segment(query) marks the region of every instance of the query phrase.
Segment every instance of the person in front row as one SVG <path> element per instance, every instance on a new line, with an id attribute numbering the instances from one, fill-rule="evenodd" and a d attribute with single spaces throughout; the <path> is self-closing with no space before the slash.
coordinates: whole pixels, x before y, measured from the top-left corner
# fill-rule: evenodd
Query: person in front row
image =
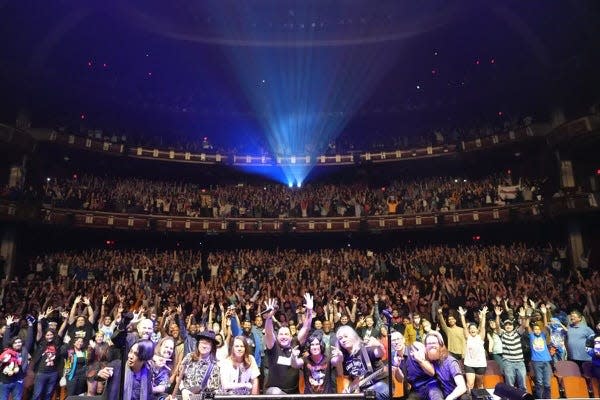
<path id="1" fill-rule="evenodd" d="M 436 331 L 432 331 L 425 336 L 426 358 L 433 364 L 436 376 L 442 389 L 443 395 L 445 400 L 455 400 L 464 396 L 468 399 L 466 382 L 463 376 L 461 368 L 457 359 L 450 355 L 444 343 L 444 341 L 440 333 Z"/>
<path id="2" fill-rule="evenodd" d="M 392 360 L 392 372 L 397 381 L 403 383 L 405 397 L 409 400 L 427 399 L 432 400 L 445 400 L 435 375 L 435 371 L 433 365 L 426 359 L 425 352 L 425 346 L 420 342 L 415 342 L 407 349 L 404 336 L 401 332 L 395 331 L 391 333 L 392 350 L 391 354 Z"/>
<path id="3" fill-rule="evenodd" d="M 303 357 L 299 357 L 300 351 L 295 347 L 292 352 L 291 365 L 295 368 L 302 369 L 304 378 L 304 394 L 332 394 L 336 392 L 331 375 L 332 365 L 337 365 L 342 356 L 340 350 L 335 347 L 331 349 L 332 355 L 328 356 L 325 350 L 325 345 L 321 331 L 315 331 L 309 337 L 307 341 L 308 345 L 308 355 Z"/>
<path id="4" fill-rule="evenodd" d="M 375 392 L 376 400 L 388 400 L 390 396 L 387 379 L 388 379 L 388 372 L 381 358 L 384 353 L 384 347 L 376 338 L 370 337 L 366 343 L 363 343 L 355 330 L 348 325 L 344 325 L 339 328 L 336 333 L 337 341 L 339 345 L 343 356 L 338 363 L 342 363 L 344 375 L 349 376 L 352 381 L 347 389 L 348 392 L 354 392 L 371 390 Z"/>
<path id="5" fill-rule="evenodd" d="M 176 395 L 181 391 L 182 399 L 189 400 L 192 394 L 199 394 L 206 391 L 215 392 L 219 391 L 221 387 L 220 371 L 216 358 L 216 348 L 217 344 L 214 331 L 203 331 L 197 337 L 197 347 L 196 351 L 185 356 L 180 364 L 175 387 L 169 400 L 177 399 Z"/>
<path id="6" fill-rule="evenodd" d="M 278 302 L 274 299 L 269 299 L 265 304 L 267 312 L 264 317 L 265 321 L 265 354 L 267 358 L 269 374 L 265 386 L 265 394 L 299 394 L 298 382 L 299 378 L 299 373 L 298 369 L 293 368 L 291 364 L 292 348 L 292 336 L 289 328 L 285 326 L 280 327 L 275 337 L 272 318 Z M 304 296 L 305 300 L 306 316 L 302 327 L 298 333 L 298 341 L 301 346 L 306 340 L 310 328 L 312 323 L 313 303 L 313 299 L 311 295 L 307 293 Z"/>
<path id="7" fill-rule="evenodd" d="M 147 362 L 152 359 L 154 352 L 154 345 L 152 341 L 145 339 L 140 339 L 132 345 L 128 353 L 124 370 L 125 374 L 123 392 L 123 400 L 152 400 L 152 374 Z M 117 359 L 112 361 L 105 367 L 99 370 L 97 374 L 97 379 L 108 381 L 106 389 L 108 394 L 107 399 L 115 399 L 119 398 L 120 375 L 121 367 L 121 361 Z"/>
<path id="8" fill-rule="evenodd" d="M 236 336 L 233 340 L 230 353 L 228 357 L 220 362 L 220 368 L 222 388 L 223 394 L 240 395 L 246 395 L 250 394 L 255 395 L 259 394 L 259 379 L 260 372 L 246 337 L 242 336 Z"/>

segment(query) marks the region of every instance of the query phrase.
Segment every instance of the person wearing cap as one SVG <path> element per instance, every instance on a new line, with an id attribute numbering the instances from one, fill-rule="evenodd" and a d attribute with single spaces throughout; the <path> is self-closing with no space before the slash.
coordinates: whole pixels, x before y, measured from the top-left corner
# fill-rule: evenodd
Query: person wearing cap
<path id="1" fill-rule="evenodd" d="M 199 394 L 205 391 L 215 392 L 221 389 L 221 383 L 220 372 L 216 357 L 216 348 L 217 344 L 214 331 L 205 331 L 196 336 L 197 344 L 197 349 L 192 353 L 186 355 L 179 366 L 176 384 L 171 398 L 175 399 L 180 390 L 183 399 L 186 400 L 193 394 Z"/>
<path id="2" fill-rule="evenodd" d="M 299 378 L 299 373 L 298 369 L 293 368 L 291 364 L 292 348 L 292 336 L 289 328 L 285 326 L 280 327 L 276 336 L 273 326 L 273 322 L 272 318 L 276 308 L 277 302 L 275 299 L 269 299 L 265 304 L 266 310 L 270 310 L 265 315 L 265 344 L 266 348 L 265 353 L 267 360 L 269 371 L 265 386 L 265 394 L 299 394 L 298 382 Z M 300 345 L 304 344 L 308 335 L 312 323 L 313 299 L 309 292 L 304 295 L 306 311 L 306 317 L 298 334 L 298 341 Z"/>
<path id="3" fill-rule="evenodd" d="M 525 382 L 526 378 L 526 369 L 523 350 L 520 333 L 515 329 L 513 320 L 508 319 L 504 320 L 502 324 L 503 329 L 500 328 L 500 316 L 502 313 L 502 308 L 498 306 L 495 307 L 496 319 L 496 330 L 502 342 L 505 383 L 511 386 L 526 390 Z"/>

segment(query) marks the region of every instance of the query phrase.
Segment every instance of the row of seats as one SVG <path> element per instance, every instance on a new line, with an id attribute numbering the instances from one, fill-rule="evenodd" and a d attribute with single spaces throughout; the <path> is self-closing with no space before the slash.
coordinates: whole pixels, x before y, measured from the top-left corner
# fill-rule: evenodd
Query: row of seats
<path id="1" fill-rule="evenodd" d="M 551 398 L 555 399 L 562 398 L 600 398 L 600 386 L 598 380 L 592 376 L 591 368 L 592 368 L 591 362 L 584 363 L 582 367 L 583 371 L 583 376 L 579 367 L 575 362 L 569 361 L 559 361 L 554 363 L 555 372 L 551 379 Z M 493 389 L 497 383 L 504 382 L 504 377 L 498 364 L 493 360 L 488 360 L 487 368 L 484 377 L 484 387 L 487 389 Z M 530 372 L 526 380 L 527 391 L 532 394 L 533 384 L 533 368 L 529 367 Z"/>

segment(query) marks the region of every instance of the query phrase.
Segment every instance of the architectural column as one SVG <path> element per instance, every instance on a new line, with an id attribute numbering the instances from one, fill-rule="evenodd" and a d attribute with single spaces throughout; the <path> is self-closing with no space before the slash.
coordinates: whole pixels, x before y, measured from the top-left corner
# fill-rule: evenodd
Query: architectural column
<path id="1" fill-rule="evenodd" d="M 575 220 L 568 221 L 568 243 L 571 257 L 571 261 L 574 268 L 580 268 L 580 258 L 584 253 L 583 237 L 581 229 L 581 225 L 579 221 Z"/>
<path id="2" fill-rule="evenodd" d="M 0 272 L 2 274 L 2 278 L 11 276 L 14 270 L 14 266 L 16 261 L 16 254 L 17 248 L 16 244 L 17 236 L 15 228 L 9 226 L 4 229 L 2 233 L 2 241 L 0 247 L 0 258 L 4 263 L 3 267 L 3 271 Z"/>

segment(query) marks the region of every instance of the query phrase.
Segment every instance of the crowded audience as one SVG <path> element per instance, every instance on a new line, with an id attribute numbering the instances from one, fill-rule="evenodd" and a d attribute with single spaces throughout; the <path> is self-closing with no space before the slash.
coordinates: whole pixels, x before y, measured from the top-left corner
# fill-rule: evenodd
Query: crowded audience
<path id="1" fill-rule="evenodd" d="M 394 181 L 385 186 L 375 187 L 357 183 L 352 185 L 309 184 L 298 189 L 276 184 L 254 185 L 243 184 L 205 187 L 200 184 L 154 181 L 130 178 L 105 178 L 86 176 L 75 176 L 68 179 L 48 179 L 41 190 L 44 203 L 63 208 L 132 213 L 144 213 L 216 218 L 231 217 L 241 218 L 282 217 L 302 218 L 327 217 L 354 217 L 395 214 L 427 213 L 504 205 L 508 203 L 541 200 L 540 184 L 532 180 L 517 179 L 505 174 L 472 181 L 464 178 L 443 177 L 406 181 Z"/>
<path id="2" fill-rule="evenodd" d="M 508 383 L 523 387 L 523 366 L 534 360 L 537 394 L 547 392 L 545 363 L 567 359 L 582 363 L 598 359 L 595 342 L 599 342 L 598 271 L 571 269 L 553 248 L 515 244 L 508 246 L 434 246 L 392 249 L 384 252 L 349 249 L 302 252 L 291 250 L 244 250 L 211 252 L 203 256 L 197 251 L 107 250 L 71 251 L 40 255 L 30 260 L 28 271 L 2 283 L 3 352 L 0 394 L 18 399 L 23 391 L 38 399 L 49 399 L 56 387 L 64 387 L 67 394 L 123 393 L 134 399 L 165 398 L 180 394 L 189 399 L 205 391 L 232 394 L 298 392 L 299 370 L 307 367 L 305 389 L 312 392 L 333 391 L 323 379 L 333 379 L 338 371 L 351 379 L 347 391 L 375 390 L 379 399 L 390 397 L 379 367 L 389 355 L 397 365 L 396 377 L 421 394 L 454 398 L 471 389 L 481 387 L 482 358 L 497 359 L 489 350 L 501 343 L 503 368 Z M 550 347 L 561 348 L 561 352 L 536 353 L 522 345 L 521 335 L 535 342 L 547 326 Z M 417 346 L 411 362 L 400 346 Z M 391 350 L 385 341 L 388 326 L 395 335 Z M 434 382 L 425 376 L 436 372 L 442 379 Z M 373 375 L 370 382 L 362 384 L 364 374 Z"/>

